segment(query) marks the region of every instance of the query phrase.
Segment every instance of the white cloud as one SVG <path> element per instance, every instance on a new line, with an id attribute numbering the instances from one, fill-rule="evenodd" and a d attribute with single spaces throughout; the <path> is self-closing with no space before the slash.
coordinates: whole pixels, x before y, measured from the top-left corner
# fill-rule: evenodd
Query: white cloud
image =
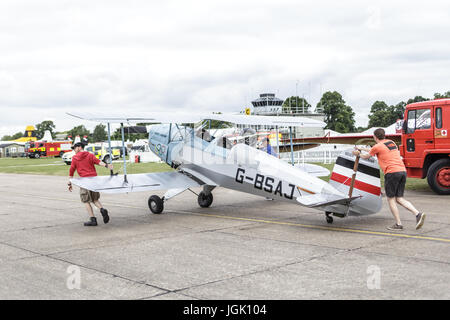
<path id="1" fill-rule="evenodd" d="M 47 0 L 43 1 L 3 0 L 0 4 L 0 136 L 23 130 L 27 124 L 36 124 L 48 117 L 55 119 L 57 130 L 69 129 L 80 122 L 65 115 L 65 110 L 106 113 L 117 108 L 135 112 L 142 110 L 206 110 L 239 111 L 262 91 L 272 91 L 282 98 L 295 94 L 297 80 L 299 95 L 304 95 L 314 107 L 324 90 L 338 90 L 356 112 L 358 125 L 366 125 L 371 104 L 377 99 L 393 103 L 418 95 L 431 97 L 433 93 L 450 90 L 450 82 L 445 72 L 450 65 L 450 45 L 448 41 L 450 4 L 445 1 L 409 2 L 379 1 L 247 1 L 243 0 L 213 1 L 77 1 Z"/>

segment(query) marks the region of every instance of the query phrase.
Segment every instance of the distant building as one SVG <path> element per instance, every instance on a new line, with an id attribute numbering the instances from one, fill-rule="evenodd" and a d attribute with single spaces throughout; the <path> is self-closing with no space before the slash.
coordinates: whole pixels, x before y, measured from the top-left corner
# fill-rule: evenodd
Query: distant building
<path id="1" fill-rule="evenodd" d="M 283 113 L 282 107 L 284 100 L 277 98 L 274 93 L 262 93 L 259 97 L 251 102 L 253 107 L 253 115 L 276 116 L 296 116 L 309 118 L 321 121 L 324 121 L 325 117 L 323 113 Z M 293 138 L 319 137 L 324 135 L 324 130 L 321 128 L 293 127 Z M 273 130 L 276 128 L 270 128 L 266 126 L 249 126 L 239 125 L 240 128 L 249 127 L 258 131 L 266 131 Z M 289 128 L 279 128 L 279 131 L 283 134 L 283 139 L 289 138 Z"/>
<path id="2" fill-rule="evenodd" d="M 12 142 L 8 143 L 0 144 L 0 157 L 21 157 L 25 156 L 25 149 L 24 145 Z"/>
<path id="3" fill-rule="evenodd" d="M 284 101 L 280 99 L 275 97 L 275 94 L 271 93 L 262 93 L 264 94 L 260 94 L 260 98 L 257 99 L 252 101 L 254 112 L 252 112 L 256 115 L 276 115 L 282 113 L 282 105 Z"/>

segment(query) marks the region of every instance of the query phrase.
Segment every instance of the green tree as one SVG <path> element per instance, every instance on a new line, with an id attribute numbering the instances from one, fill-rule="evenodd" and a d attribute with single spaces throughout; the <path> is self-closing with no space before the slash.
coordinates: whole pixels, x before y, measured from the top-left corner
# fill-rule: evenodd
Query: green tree
<path id="1" fill-rule="evenodd" d="M 328 91 L 323 94 L 318 104 L 317 103 L 316 111 L 318 108 L 322 109 L 325 116 L 326 129 L 333 130 L 342 133 L 353 132 L 356 130 L 355 126 L 355 122 L 354 118 L 355 114 L 350 106 L 347 106 L 345 102 L 342 97 L 342 95 L 335 91 L 332 92 Z"/>
<path id="2" fill-rule="evenodd" d="M 102 124 L 98 124 L 94 129 L 92 136 L 93 142 L 101 142 L 107 140 L 107 137 L 106 126 Z"/>
<path id="3" fill-rule="evenodd" d="M 19 132 L 15 133 L 15 134 L 11 136 L 12 135 L 7 135 L 3 136 L 0 140 L 3 141 L 8 141 L 15 140 L 20 138 L 24 136 L 23 132 Z"/>
<path id="4" fill-rule="evenodd" d="M 12 140 L 15 140 L 20 138 L 24 136 L 24 133 L 22 132 L 18 132 L 12 136 Z"/>
<path id="5" fill-rule="evenodd" d="M 434 99 L 450 98 L 450 91 L 445 92 L 444 94 L 436 93 L 434 95 Z"/>
<path id="6" fill-rule="evenodd" d="M 402 101 L 394 105 L 391 105 L 388 110 L 388 116 L 386 117 L 386 121 L 390 124 L 389 125 L 395 122 L 399 119 L 403 119 L 404 114 L 406 106 L 406 103 Z"/>
<path id="7" fill-rule="evenodd" d="M 368 127 L 387 127 L 394 123 L 399 119 L 402 119 L 405 109 L 406 103 L 402 101 L 395 105 L 388 106 L 384 101 L 377 101 L 373 103 L 369 116 L 369 122 Z"/>
<path id="8" fill-rule="evenodd" d="M 388 105 L 383 101 L 375 101 L 372 105 L 370 110 L 368 128 L 374 127 L 386 127 L 386 119 L 388 111 Z"/>
<path id="9" fill-rule="evenodd" d="M 306 99 L 298 97 L 299 96 L 291 96 L 284 101 L 282 107 L 282 112 L 285 113 L 310 113 L 310 110 L 311 106 L 307 101 Z"/>
<path id="10" fill-rule="evenodd" d="M 68 131 L 68 135 L 73 137 L 71 138 L 74 140 L 76 136 L 80 136 L 81 140 L 84 136 L 88 136 L 89 138 L 90 133 L 88 129 L 85 128 L 84 125 L 79 125 L 81 126 L 77 126 Z"/>
<path id="11" fill-rule="evenodd" d="M 54 122 L 50 120 L 46 120 L 36 125 L 36 133 L 37 139 L 40 139 L 44 137 L 45 131 L 49 130 L 53 137 L 53 132 L 55 128 Z"/>
<path id="12" fill-rule="evenodd" d="M 407 102 L 407 104 L 409 104 L 419 102 L 426 101 L 430 100 L 430 99 L 422 97 L 423 96 L 415 96 L 414 98 L 410 98 Z"/>

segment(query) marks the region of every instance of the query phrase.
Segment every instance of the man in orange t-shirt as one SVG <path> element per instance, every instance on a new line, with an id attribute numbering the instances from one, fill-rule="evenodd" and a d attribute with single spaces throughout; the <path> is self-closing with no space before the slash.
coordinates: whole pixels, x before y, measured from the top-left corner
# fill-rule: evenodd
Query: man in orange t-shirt
<path id="1" fill-rule="evenodd" d="M 390 230 L 402 231 L 403 227 L 400 218 L 397 203 L 399 204 L 411 212 L 416 216 L 416 229 L 421 228 L 424 222 L 425 214 L 418 211 L 409 201 L 405 200 L 403 196 L 406 182 L 406 169 L 399 152 L 398 148 L 394 142 L 385 138 L 385 133 L 384 129 L 380 128 L 374 131 L 374 139 L 376 143 L 371 149 L 361 148 L 353 152 L 354 155 L 359 155 L 364 160 L 376 155 L 380 166 L 385 175 L 385 189 L 390 209 L 397 223 L 391 227 L 387 227 Z M 365 151 L 369 154 L 361 154 L 361 151 Z"/>

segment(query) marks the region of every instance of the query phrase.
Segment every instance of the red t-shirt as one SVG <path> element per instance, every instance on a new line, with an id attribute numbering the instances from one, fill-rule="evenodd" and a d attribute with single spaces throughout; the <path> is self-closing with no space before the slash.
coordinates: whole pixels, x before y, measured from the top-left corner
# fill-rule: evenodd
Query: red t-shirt
<path id="1" fill-rule="evenodd" d="M 72 160 L 70 170 L 70 177 L 74 176 L 75 169 L 80 177 L 89 177 L 98 176 L 94 165 L 100 163 L 100 160 L 96 158 L 93 154 L 85 151 L 81 151 L 72 157 Z"/>
<path id="2" fill-rule="evenodd" d="M 381 168 L 385 174 L 389 173 L 400 172 L 405 172 L 406 170 L 405 166 L 401 158 L 398 148 L 394 142 L 390 140 L 384 139 L 372 147 L 369 153 L 372 156 L 377 156 L 378 162 Z"/>

